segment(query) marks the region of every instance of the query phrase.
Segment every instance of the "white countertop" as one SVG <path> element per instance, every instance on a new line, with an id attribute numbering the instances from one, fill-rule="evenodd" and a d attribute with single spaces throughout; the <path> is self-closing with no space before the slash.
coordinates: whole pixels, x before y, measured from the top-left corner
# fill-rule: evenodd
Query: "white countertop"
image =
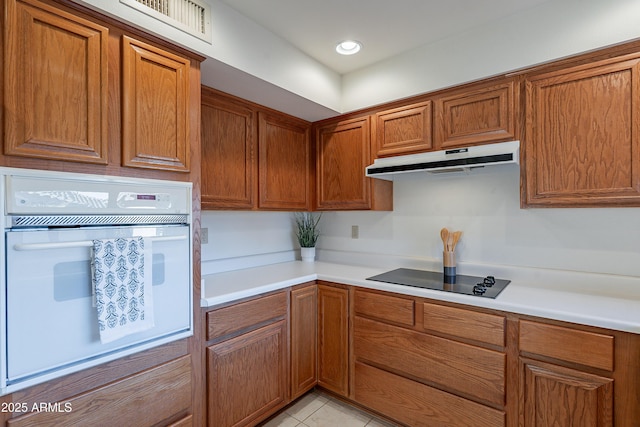
<path id="1" fill-rule="evenodd" d="M 321 280 L 416 296 L 529 315 L 640 334 L 640 279 L 635 277 L 563 272 L 546 274 L 545 280 L 538 280 L 535 274 L 525 278 L 514 280 L 494 299 L 371 281 L 365 279 L 392 269 L 388 268 L 365 267 L 323 262 L 310 262 L 294 261 L 203 276 L 201 307 L 209 307 L 315 280 Z M 497 275 L 498 278 L 508 278 Z"/>

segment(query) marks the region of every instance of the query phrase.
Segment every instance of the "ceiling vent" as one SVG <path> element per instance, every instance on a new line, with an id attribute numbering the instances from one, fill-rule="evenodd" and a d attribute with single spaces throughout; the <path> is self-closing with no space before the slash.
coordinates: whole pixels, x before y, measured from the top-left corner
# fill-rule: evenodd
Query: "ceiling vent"
<path id="1" fill-rule="evenodd" d="M 210 7 L 205 1 L 191 0 L 120 0 L 120 2 L 165 23 L 210 43 L 211 43 L 211 28 Z"/>

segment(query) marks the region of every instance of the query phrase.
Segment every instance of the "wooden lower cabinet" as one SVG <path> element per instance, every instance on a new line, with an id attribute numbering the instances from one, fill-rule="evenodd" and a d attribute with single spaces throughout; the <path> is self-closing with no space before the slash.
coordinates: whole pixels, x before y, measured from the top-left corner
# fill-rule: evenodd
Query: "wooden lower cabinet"
<path id="1" fill-rule="evenodd" d="M 287 402 L 287 332 L 286 321 L 282 320 L 253 331 L 208 347 L 207 352 L 208 380 L 208 426 L 216 427 L 253 425 L 257 421 L 267 416 Z"/>
<path id="2" fill-rule="evenodd" d="M 192 405 L 191 360 L 189 355 L 159 366 L 58 403 L 59 410 L 51 411 L 33 411 L 21 417 L 14 418 L 7 421 L 9 427 L 90 425 L 99 426 L 115 425 L 140 427 L 166 425 L 188 426 L 189 415 Z M 177 422 L 175 417 L 182 417 Z"/>
<path id="3" fill-rule="evenodd" d="M 352 398 L 358 403 L 395 420 L 411 426 L 506 426 L 507 373 L 507 356 L 504 346 L 492 344 L 504 342 L 504 316 L 479 312 L 423 301 L 417 298 L 375 291 L 355 289 L 353 329 L 354 388 Z M 489 320 L 492 330 L 488 340 L 468 333 L 473 326 Z"/>
<path id="4" fill-rule="evenodd" d="M 291 290 L 291 313 L 290 317 L 291 349 L 291 398 L 295 399 L 314 387 L 317 381 L 317 287 L 315 283 Z"/>
<path id="5" fill-rule="evenodd" d="M 206 312 L 208 388 L 208 426 L 246 426 L 259 424 L 316 385 L 360 406 L 407 426 L 480 427 L 547 427 L 640 427 L 640 335 L 562 322 L 334 283 L 319 281 L 309 283 Z"/>
<path id="6" fill-rule="evenodd" d="M 503 406 L 505 399 L 505 381 L 506 355 L 502 352 L 474 346 L 452 340 L 402 328 L 362 318 L 356 317 L 354 331 L 354 351 L 356 360 L 362 360 L 405 376 L 436 385 L 441 389 L 467 396 L 499 406 Z"/>
<path id="7" fill-rule="evenodd" d="M 551 425 L 561 427 L 601 427 L 606 426 L 633 427 L 640 426 L 640 335 L 538 319 L 520 319 L 518 339 L 520 387 L 520 425 L 530 427 Z"/>
<path id="8" fill-rule="evenodd" d="M 442 427 L 499 427 L 505 425 L 505 413 L 501 411 L 474 402 L 392 373 L 356 361 L 355 368 L 355 400 L 361 404 L 409 426 Z"/>
<path id="9" fill-rule="evenodd" d="M 318 385 L 342 396 L 349 396 L 349 292 L 347 288 L 333 286 L 326 284 L 318 284 Z"/>
<path id="10" fill-rule="evenodd" d="M 558 366 L 522 359 L 522 399 L 521 406 L 524 410 L 524 427 L 535 427 L 554 426 L 561 427 L 598 427 L 613 426 L 613 394 L 614 380 L 612 379 Z"/>

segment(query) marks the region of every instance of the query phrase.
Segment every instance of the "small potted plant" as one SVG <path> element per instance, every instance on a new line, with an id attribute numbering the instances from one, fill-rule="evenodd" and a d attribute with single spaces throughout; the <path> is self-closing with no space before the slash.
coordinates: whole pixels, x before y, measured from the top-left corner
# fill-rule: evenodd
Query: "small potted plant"
<path id="1" fill-rule="evenodd" d="M 322 214 L 317 215 L 317 216 L 310 212 L 303 212 L 295 214 L 295 220 L 297 229 L 295 233 L 301 248 L 301 256 L 303 261 L 313 262 L 315 258 L 315 247 L 319 234 L 319 229 L 318 225 Z"/>

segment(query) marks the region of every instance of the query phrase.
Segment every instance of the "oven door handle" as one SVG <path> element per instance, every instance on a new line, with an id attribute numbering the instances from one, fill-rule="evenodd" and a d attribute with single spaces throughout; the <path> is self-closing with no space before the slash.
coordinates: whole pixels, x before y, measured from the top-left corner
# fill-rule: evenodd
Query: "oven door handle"
<path id="1" fill-rule="evenodd" d="M 12 248 L 17 251 L 29 251 L 55 249 L 68 248 L 89 247 L 93 246 L 93 240 L 86 240 L 84 241 L 56 242 L 54 243 L 39 243 L 15 244 Z M 187 239 L 187 236 L 164 236 L 160 237 L 146 237 L 153 242 L 162 241 L 175 241 Z"/>

